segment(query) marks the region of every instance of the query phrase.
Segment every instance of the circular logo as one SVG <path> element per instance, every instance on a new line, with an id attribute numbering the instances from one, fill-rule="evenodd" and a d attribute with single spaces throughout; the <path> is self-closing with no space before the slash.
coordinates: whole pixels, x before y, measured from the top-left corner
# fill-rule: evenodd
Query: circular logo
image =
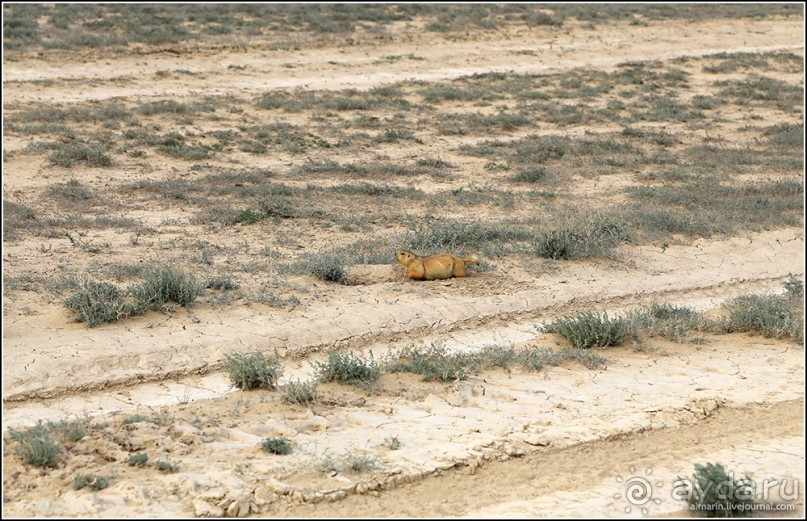
<path id="1" fill-rule="evenodd" d="M 645 470 L 645 477 L 641 476 L 632 476 L 626 479 L 620 476 L 615 478 L 618 483 L 623 484 L 622 488 L 623 492 L 618 493 L 614 495 L 614 499 L 619 499 L 624 497 L 628 504 L 624 511 L 631 514 L 633 507 L 640 507 L 642 515 L 648 515 L 649 511 L 647 507 L 648 503 L 660 504 L 661 500 L 653 497 L 654 487 L 663 487 L 663 481 L 657 481 L 654 486 L 648 479 L 652 473 L 652 469 L 649 468 Z M 632 465 L 629 469 L 631 475 L 635 473 L 636 468 Z"/>

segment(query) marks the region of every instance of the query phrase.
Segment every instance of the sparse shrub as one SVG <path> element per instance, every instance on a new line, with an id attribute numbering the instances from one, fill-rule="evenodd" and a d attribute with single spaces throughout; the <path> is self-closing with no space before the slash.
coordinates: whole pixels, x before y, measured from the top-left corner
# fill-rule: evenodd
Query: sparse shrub
<path id="1" fill-rule="evenodd" d="M 626 192 L 637 201 L 632 212 L 636 214 L 633 220 L 640 224 L 642 230 L 652 233 L 660 232 L 694 234 L 707 237 L 715 233 L 732 233 L 739 229 L 747 230 L 774 227 L 803 225 L 803 182 L 796 179 L 785 179 L 770 181 L 760 181 L 738 185 L 720 183 L 720 178 L 713 176 L 700 176 L 689 182 L 650 186 L 640 185 L 627 188 Z M 722 168 L 738 159 L 725 157 L 720 158 L 718 153 L 710 150 L 703 160 L 698 160 L 699 168 L 706 168 L 705 162 L 710 161 L 715 164 L 710 169 Z M 743 150 L 737 154 L 749 155 L 751 151 Z"/>
<path id="2" fill-rule="evenodd" d="M 706 331 L 709 327 L 709 322 L 702 313 L 685 306 L 676 306 L 664 303 L 653 303 L 649 306 L 634 310 L 629 314 L 628 319 L 636 329 L 649 336 L 659 336 L 677 342 L 683 341 L 687 332 L 692 331 Z"/>
<path id="3" fill-rule="evenodd" d="M 149 421 L 157 425 L 162 426 L 167 426 L 172 425 L 175 421 L 175 417 L 168 408 L 161 408 L 159 412 L 149 419 Z"/>
<path id="4" fill-rule="evenodd" d="M 333 250 L 319 253 L 307 256 L 305 260 L 297 264 L 298 269 L 309 273 L 323 280 L 342 284 L 345 280 L 346 274 L 346 264 L 348 264 L 347 254 L 341 250 Z"/>
<path id="5" fill-rule="evenodd" d="M 76 491 L 77 490 L 89 485 L 92 490 L 101 490 L 108 487 L 110 478 L 109 476 L 96 476 L 89 474 L 77 474 L 74 480 L 73 487 Z"/>
<path id="6" fill-rule="evenodd" d="M 547 347 L 529 346 L 517 350 L 514 346 L 505 347 L 494 345 L 485 346 L 477 353 L 448 353 L 444 346 L 435 344 L 424 347 L 408 347 L 392 352 L 384 369 L 393 372 L 409 372 L 423 375 L 425 381 L 433 380 L 446 381 L 462 380 L 467 378 L 469 374 L 476 373 L 482 368 L 499 367 L 508 370 L 514 362 L 529 370 L 539 371 L 545 366 L 557 366 L 569 359 L 578 361 L 591 370 L 605 365 L 606 359 L 585 349 L 567 348 L 556 350 Z"/>
<path id="7" fill-rule="evenodd" d="M 169 300 L 174 301 L 184 306 L 189 306 L 204 289 L 203 285 L 197 283 L 195 277 L 177 269 L 162 264 L 143 270 L 143 281 L 126 289 L 121 288 L 111 283 L 83 279 L 79 281 L 77 292 L 66 299 L 64 304 L 78 315 L 78 319 L 92 327 L 106 321 L 113 321 L 132 315 L 140 314 L 149 309 L 158 310 Z"/>
<path id="8" fill-rule="evenodd" d="M 418 166 L 430 167 L 439 169 L 448 168 L 454 168 L 455 165 L 439 158 L 422 158 L 415 161 Z"/>
<path id="9" fill-rule="evenodd" d="M 94 476 L 87 474 L 77 474 L 74 479 L 73 487 L 76 491 L 88 485 L 94 481 Z"/>
<path id="10" fill-rule="evenodd" d="M 381 372 L 377 363 L 373 359 L 371 352 L 369 361 L 360 357 L 351 351 L 330 349 L 328 353 L 328 362 L 322 362 L 315 361 L 312 364 L 317 374 L 317 378 L 322 382 L 334 381 L 352 384 L 369 384 L 375 382 L 380 376 Z"/>
<path id="11" fill-rule="evenodd" d="M 150 308 L 157 311 L 168 301 L 173 301 L 183 306 L 189 306 L 203 291 L 202 285 L 199 284 L 194 276 L 179 269 L 166 265 L 158 264 L 145 271 L 143 282 L 133 288 L 132 292 L 137 298 L 136 310 L 141 311 Z"/>
<path id="12" fill-rule="evenodd" d="M 801 281 L 793 277 L 792 274 L 789 274 L 789 279 L 783 283 L 783 286 L 786 291 L 787 296 L 791 299 L 796 301 L 804 297 L 804 283 Z"/>
<path id="13" fill-rule="evenodd" d="M 534 346 L 529 346 L 521 349 L 515 354 L 515 359 L 519 364 L 528 369 L 537 371 L 541 370 L 544 366 L 559 366 L 563 359 L 558 352 L 551 348 Z"/>
<path id="14" fill-rule="evenodd" d="M 335 457 L 327 452 L 322 458 L 314 463 L 315 469 L 322 473 L 343 472 L 347 471 L 355 473 L 359 473 L 363 471 L 376 469 L 381 467 L 381 461 L 377 458 L 373 456 L 363 455 L 350 453 L 339 457 Z"/>
<path id="15" fill-rule="evenodd" d="M 283 455 L 289 454 L 292 450 L 291 447 L 286 439 L 282 437 L 277 437 L 273 438 L 267 438 L 262 441 L 261 446 L 263 450 L 274 454 Z"/>
<path id="16" fill-rule="evenodd" d="M 79 320 L 92 327 L 104 322 L 117 320 L 128 315 L 132 312 L 132 308 L 125 300 L 126 292 L 112 283 L 95 281 L 87 279 L 82 279 L 78 290 L 64 301 L 64 305 L 77 314 Z"/>
<path id="17" fill-rule="evenodd" d="M 436 222 L 424 223 L 417 223 L 413 230 L 404 235 L 401 240 L 403 247 L 410 250 L 427 252 L 434 251 L 453 251 L 458 252 L 479 250 L 491 243 L 508 243 L 529 238 L 530 232 L 522 228 L 499 223 L 485 224 L 474 222 L 467 222 L 451 219 L 444 219 Z"/>
<path id="18" fill-rule="evenodd" d="M 526 22 L 528 26 L 540 26 L 544 25 L 558 26 L 562 25 L 563 21 L 562 15 L 558 18 L 541 11 L 529 11 L 521 15 L 521 18 Z"/>
<path id="19" fill-rule="evenodd" d="M 62 420 L 58 422 L 48 422 L 48 427 L 51 432 L 57 432 L 62 439 L 67 441 L 74 442 L 81 440 L 86 435 L 87 421 L 81 420 L 68 421 Z"/>
<path id="20" fill-rule="evenodd" d="M 717 326 L 718 330 L 730 333 L 734 332 L 757 333 L 769 338 L 777 338 L 788 337 L 797 342 L 803 342 L 804 331 L 803 283 L 792 277 L 784 283 L 786 290 L 784 294 L 764 295 L 749 294 L 739 296 L 728 303 L 729 309 L 729 317 L 721 321 Z"/>
<path id="21" fill-rule="evenodd" d="M 210 112 L 216 109 L 211 103 L 184 103 L 169 99 L 145 103 L 138 108 L 139 112 L 145 115 L 150 115 L 163 113 L 186 114 L 203 111 Z"/>
<path id="22" fill-rule="evenodd" d="M 400 440 L 397 435 L 395 436 L 385 438 L 384 442 L 384 446 L 385 446 L 391 450 L 398 450 L 401 446 Z"/>
<path id="23" fill-rule="evenodd" d="M 2 202 L 2 210 L 3 224 L 2 229 L 4 242 L 6 240 L 19 238 L 20 234 L 23 230 L 28 230 L 35 228 L 39 225 L 36 213 L 29 207 L 4 198 Z"/>
<path id="24" fill-rule="evenodd" d="M 765 128 L 763 132 L 769 142 L 777 146 L 798 147 L 803 147 L 805 136 L 803 123 L 795 124 L 785 123 Z"/>
<path id="25" fill-rule="evenodd" d="M 376 457 L 362 454 L 352 454 L 352 453 L 345 456 L 343 460 L 344 469 L 354 473 L 359 473 L 368 470 L 373 470 L 381 467 L 381 463 Z"/>
<path id="26" fill-rule="evenodd" d="M 150 417 L 140 414 L 136 414 L 134 415 L 130 415 L 123 419 L 121 423 L 124 425 L 142 422 L 146 421 L 150 421 Z"/>
<path id="27" fill-rule="evenodd" d="M 540 167 L 535 167 L 528 169 L 520 169 L 511 178 L 512 182 L 527 183 L 534 183 L 543 180 L 547 177 L 547 173 L 545 169 Z"/>
<path id="28" fill-rule="evenodd" d="M 225 290 L 230 290 L 239 289 L 240 285 L 230 277 L 218 276 L 216 277 L 212 277 L 208 279 L 205 284 L 205 287 L 210 289 Z"/>
<path id="29" fill-rule="evenodd" d="M 585 349 L 593 347 L 605 347 L 621 343 L 630 332 L 629 322 L 619 316 L 610 320 L 606 313 L 600 316 L 590 311 L 578 313 L 575 317 L 565 317 L 555 320 L 542 328 L 546 332 L 559 334 L 570 342 L 572 347 Z"/>
<path id="30" fill-rule="evenodd" d="M 233 219 L 231 224 L 254 224 L 262 219 L 261 213 L 257 211 L 250 208 L 248 208 L 238 212 Z"/>
<path id="31" fill-rule="evenodd" d="M 92 490 L 101 490 L 107 488 L 109 484 L 110 476 L 97 476 L 94 480 L 90 485 Z"/>
<path id="32" fill-rule="evenodd" d="M 256 388 L 274 388 L 282 372 L 281 364 L 277 358 L 267 359 L 263 353 L 257 351 L 248 354 L 234 353 L 225 355 L 225 366 L 229 374 L 231 383 L 238 388 L 244 390 Z"/>
<path id="33" fill-rule="evenodd" d="M 160 471 L 166 473 L 174 473 L 178 472 L 180 468 L 179 464 L 170 462 L 169 460 L 160 460 L 156 462 L 155 467 Z"/>
<path id="34" fill-rule="evenodd" d="M 560 357 L 564 360 L 574 360 L 579 362 L 588 369 L 596 369 L 604 367 L 607 361 L 605 357 L 595 353 L 588 349 L 576 348 L 562 348 L 559 353 Z"/>
<path id="35" fill-rule="evenodd" d="M 478 367 L 481 363 L 481 358 L 459 353 L 449 353 L 443 345 L 433 343 L 428 346 L 422 347 L 406 347 L 391 354 L 391 361 L 387 363 L 385 368 L 391 372 L 408 372 L 423 375 L 424 381 L 438 380 L 444 381 L 464 380 L 468 378 L 467 366 L 472 364 Z"/>
<path id="36" fill-rule="evenodd" d="M 299 304 L 300 302 L 299 298 L 295 295 L 284 296 L 278 295 L 264 287 L 261 287 L 257 293 L 249 296 L 249 300 L 256 302 L 276 307 L 283 308 L 287 307 L 291 308 Z"/>
<path id="37" fill-rule="evenodd" d="M 277 198 L 264 200 L 259 203 L 260 210 L 263 217 L 276 219 L 291 218 L 299 216 L 301 214 L 293 205 L 283 198 Z"/>
<path id="38" fill-rule="evenodd" d="M 496 345 L 485 345 L 480 352 L 480 356 L 485 360 L 485 366 L 499 367 L 504 369 L 508 369 L 511 363 L 516 360 L 516 351 L 514 346 L 504 347 Z"/>
<path id="39" fill-rule="evenodd" d="M 721 464 L 705 463 L 707 464 L 695 464 L 695 472 L 690 480 L 678 476 L 678 482 L 685 485 L 685 494 L 692 510 L 700 517 L 720 517 L 724 518 L 753 517 L 753 512 L 755 483 L 747 476 L 735 481 L 733 472 L 727 472 Z"/>
<path id="40" fill-rule="evenodd" d="M 630 240 L 631 236 L 626 225 L 617 219 L 604 215 L 595 215 L 589 218 L 580 220 L 566 227 L 548 232 L 539 237 L 535 244 L 535 251 L 539 256 L 554 259 L 579 259 L 605 255 L 619 245 Z"/>
<path id="41" fill-rule="evenodd" d="M 77 162 L 83 162 L 90 166 L 107 166 L 111 165 L 112 161 L 110 157 L 104 153 L 105 149 L 99 146 L 76 144 L 60 144 L 56 146 L 56 150 L 48 157 L 52 164 L 64 167 L 71 167 Z"/>
<path id="42" fill-rule="evenodd" d="M 209 158 L 213 153 L 213 147 L 208 145 L 200 144 L 189 144 L 185 142 L 186 137 L 174 132 L 160 138 L 152 139 L 152 144 L 156 144 L 159 151 L 171 156 L 183 159 L 192 160 L 197 160 Z"/>
<path id="43" fill-rule="evenodd" d="M 19 443 L 17 450 L 25 463 L 41 467 L 56 467 L 58 457 L 61 447 L 51 436 L 50 432 L 40 420 L 35 426 L 19 431 L 9 427 L 9 433 L 13 439 Z"/>
<path id="44" fill-rule="evenodd" d="M 289 382 L 286 387 L 281 399 L 285 403 L 301 405 L 306 405 L 314 402 L 317 398 L 317 382 L 301 382 L 298 380 L 294 382 Z"/>
<path id="45" fill-rule="evenodd" d="M 394 143 L 403 140 L 409 140 L 419 142 L 419 140 L 415 137 L 414 133 L 408 130 L 388 129 L 373 138 L 376 143 Z"/>
<path id="46" fill-rule="evenodd" d="M 80 204 L 85 207 L 90 204 L 95 197 L 93 191 L 81 185 L 77 179 L 72 179 L 66 183 L 49 186 L 45 193 L 48 198 L 56 200 L 64 204 Z"/>
<path id="47" fill-rule="evenodd" d="M 148 454 L 144 452 L 139 452 L 141 453 L 136 453 L 129 456 L 124 462 L 130 466 L 145 466 L 148 460 Z"/>

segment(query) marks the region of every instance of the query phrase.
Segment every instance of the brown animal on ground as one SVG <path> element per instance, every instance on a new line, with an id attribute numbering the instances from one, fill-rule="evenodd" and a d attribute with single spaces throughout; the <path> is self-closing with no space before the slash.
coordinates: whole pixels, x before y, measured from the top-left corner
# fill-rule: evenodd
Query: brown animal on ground
<path id="1" fill-rule="evenodd" d="M 409 251 L 403 251 L 396 252 L 396 258 L 406 269 L 406 274 L 410 279 L 428 280 L 445 279 L 453 277 L 465 277 L 465 264 L 469 262 L 479 265 L 481 260 L 477 254 L 472 254 L 464 259 L 450 253 L 442 253 L 421 257 Z"/>

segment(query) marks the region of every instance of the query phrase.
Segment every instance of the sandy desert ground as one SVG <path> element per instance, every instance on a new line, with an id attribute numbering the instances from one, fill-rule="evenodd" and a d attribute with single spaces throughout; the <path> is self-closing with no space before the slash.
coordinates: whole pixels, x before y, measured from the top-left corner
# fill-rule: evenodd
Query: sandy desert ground
<path id="1" fill-rule="evenodd" d="M 758 482 L 776 480 L 766 504 L 786 506 L 759 515 L 804 516 L 804 348 L 800 340 L 741 333 L 694 333 L 675 341 L 656 336 L 594 351 L 607 361 L 593 369 L 573 360 L 539 370 L 487 368 L 447 382 L 385 371 L 373 387 L 320 382 L 318 400 L 305 406 L 283 402 L 284 388 L 316 379 L 315 365 L 336 347 L 379 360 L 407 346 L 440 345 L 448 351 L 472 353 L 489 346 L 565 348 L 565 338 L 540 330 L 550 321 L 586 310 L 616 316 L 655 302 L 688 307 L 715 316 L 739 295 L 781 293 L 787 280 L 804 280 L 803 161 L 804 17 L 774 12 L 749 17 L 628 17 L 588 21 L 567 17 L 560 24 L 511 21 L 433 31 L 427 14 L 341 32 L 289 31 L 214 33 L 195 40 L 101 46 L 6 46 L 3 66 L 3 517 L 690 517 L 686 503 L 671 497 L 676 478 L 691 475 L 695 463 L 717 462 Z M 184 268 L 202 280 L 237 280 L 238 290 L 208 288 L 190 307 L 176 305 L 87 327 L 63 303 L 82 276 L 125 286 L 156 261 Z M 606 255 L 567 260 L 542 258 L 524 245 L 523 230 L 547 231 L 595 212 L 622 216 L 640 231 Z M 415 245 L 431 229 L 491 236 L 488 242 L 446 241 L 463 255 L 480 248 L 486 261 L 463 279 L 406 282 L 390 251 Z M 716 179 L 739 204 L 735 209 L 667 207 L 691 228 L 649 233 L 635 210 L 641 189 L 709 190 L 698 178 Z M 64 440 L 56 468 L 25 464 L 8 430 L 75 419 L 88 425 L 81 440 Z M 284 371 L 275 389 L 240 390 L 232 386 L 224 362 L 228 354 L 256 352 L 279 355 Z M 352 259 L 341 284 L 300 268 L 330 252 Z M 768 208 L 768 188 L 789 191 L 790 206 L 732 221 L 750 205 Z M 289 439 L 293 452 L 280 456 L 261 450 L 261 441 L 272 436 Z M 79 473 L 110 478 L 101 490 L 73 486 Z M 802 142 L 782 145 L 770 135 L 800 126 Z M 639 501 L 626 496 L 639 477 L 651 488 Z M 159 472 L 152 464 L 161 459 L 176 464 L 176 473 Z M 126 465 L 133 453 L 149 454 L 146 466 Z M 517 173 L 539 172 L 541 179 L 514 183 Z M 4 18 L 23 18 L 4 4 Z M 77 148 L 97 155 L 63 156 Z"/>

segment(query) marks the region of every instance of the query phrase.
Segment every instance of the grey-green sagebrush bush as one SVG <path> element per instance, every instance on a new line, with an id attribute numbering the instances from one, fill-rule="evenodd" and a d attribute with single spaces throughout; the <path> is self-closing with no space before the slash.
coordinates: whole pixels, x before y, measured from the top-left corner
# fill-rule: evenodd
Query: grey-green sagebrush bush
<path id="1" fill-rule="evenodd" d="M 609 318 L 606 312 L 601 315 L 588 311 L 579 313 L 573 317 L 564 317 L 557 319 L 542 328 L 546 332 L 559 334 L 569 341 L 574 348 L 606 347 L 619 344 L 632 332 L 629 322 L 621 317 Z"/>
<path id="2" fill-rule="evenodd" d="M 684 484 L 686 498 L 695 514 L 701 517 L 716 517 L 725 518 L 752 517 L 754 513 L 754 482 L 747 476 L 735 481 L 733 472 L 727 472 L 721 464 L 705 463 L 707 464 L 695 464 L 695 472 L 690 480 L 680 477 L 677 482 Z"/>
<path id="3" fill-rule="evenodd" d="M 17 450 L 25 463 L 31 465 L 42 467 L 49 467 L 53 468 L 57 467 L 59 454 L 61 450 L 61 445 L 51 437 L 50 431 L 40 420 L 35 426 L 22 430 L 9 429 L 10 436 L 19 443 Z"/>
<path id="4" fill-rule="evenodd" d="M 316 372 L 318 380 L 322 382 L 328 382 L 333 381 L 352 384 L 370 384 L 378 380 L 381 374 L 380 366 L 373 358 L 371 353 L 369 359 L 362 358 L 350 351 L 330 349 L 327 354 L 329 359 L 325 362 L 313 362 L 312 364 Z"/>
<path id="5" fill-rule="evenodd" d="M 79 321 L 85 322 L 91 328 L 101 323 L 118 320 L 122 318 L 143 313 L 148 309 L 159 310 L 167 301 L 173 301 L 183 306 L 190 306 L 200 294 L 204 292 L 205 283 L 199 283 L 193 275 L 176 268 L 161 264 L 157 264 L 143 270 L 143 280 L 127 288 L 122 288 L 112 283 L 87 279 L 80 280 L 77 290 L 64 301 L 64 305 L 75 313 Z"/>
<path id="6" fill-rule="evenodd" d="M 226 354 L 224 363 L 229 375 L 232 385 L 243 390 L 258 388 L 274 389 L 282 373 L 282 367 L 277 357 L 268 358 L 262 353 L 257 351 L 248 354 L 236 353 Z"/>
<path id="7" fill-rule="evenodd" d="M 619 219 L 605 215 L 595 215 L 588 218 L 581 219 L 564 227 L 550 231 L 538 237 L 534 244 L 535 250 L 539 256 L 554 259 L 578 259 L 603 256 L 618 246 L 631 240 L 632 235 L 626 224 Z"/>
<path id="8" fill-rule="evenodd" d="M 729 317 L 718 324 L 718 329 L 729 333 L 734 332 L 757 333 L 769 338 L 779 338 L 788 337 L 797 342 L 802 342 L 804 337 L 803 282 L 792 277 L 784 283 L 785 293 L 781 294 L 761 295 L 756 294 L 742 295 L 729 302 Z"/>
<path id="9" fill-rule="evenodd" d="M 127 292 L 114 284 L 106 282 L 83 279 L 80 283 L 78 290 L 67 298 L 63 303 L 66 307 L 76 313 L 79 320 L 92 327 L 104 322 L 117 320 L 132 313 L 132 305 L 125 300 Z"/>
<path id="10" fill-rule="evenodd" d="M 276 437 L 274 438 L 267 438 L 262 441 L 261 447 L 264 451 L 279 455 L 285 455 L 291 453 L 292 449 L 287 440 L 282 437 Z"/>

